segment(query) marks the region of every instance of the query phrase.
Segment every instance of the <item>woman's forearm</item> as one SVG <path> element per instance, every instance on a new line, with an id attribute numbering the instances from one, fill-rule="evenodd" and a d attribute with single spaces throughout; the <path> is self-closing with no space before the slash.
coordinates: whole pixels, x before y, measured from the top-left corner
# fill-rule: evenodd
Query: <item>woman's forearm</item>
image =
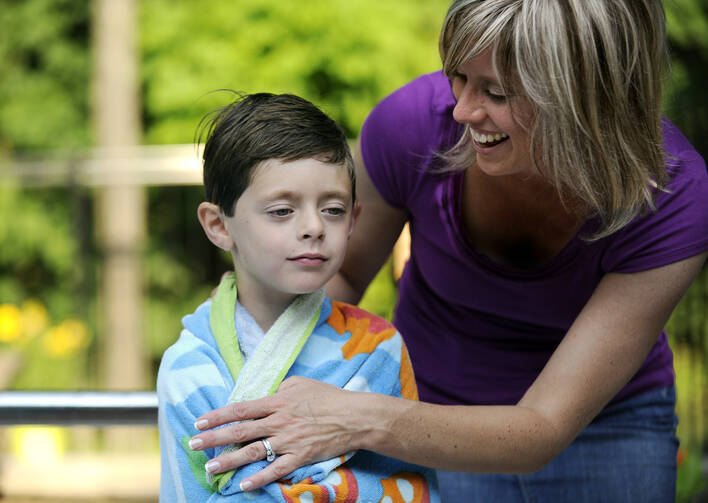
<path id="1" fill-rule="evenodd" d="M 362 448 L 417 464 L 448 470 L 474 472 L 517 473 L 533 472 L 543 467 L 564 448 L 566 443 L 552 424 L 532 409 L 520 406 L 444 406 L 404 400 L 376 394 L 365 394 L 351 402 L 357 404 L 351 411 L 353 421 L 360 425 Z"/>
<path id="2" fill-rule="evenodd" d="M 364 449 L 429 467 L 462 471 L 524 473 L 538 470 L 559 453 L 572 438 L 573 430 L 561 432 L 531 408 L 519 406 L 447 406 L 428 404 L 374 393 L 349 391 L 327 384 L 300 377 L 292 377 L 283 382 L 277 394 L 252 401 L 235 403 L 208 413 L 198 419 L 195 427 L 206 431 L 192 438 L 190 448 L 200 450 L 235 442 L 246 444 L 243 448 L 219 456 L 210 462 L 218 464 L 217 473 L 263 459 L 266 453 L 258 439 L 267 438 L 279 457 L 260 472 L 247 478 L 247 482 L 253 488 L 272 482 L 309 463 L 334 457 L 352 450 Z M 234 423 L 223 428 L 217 428 L 228 423 Z"/>

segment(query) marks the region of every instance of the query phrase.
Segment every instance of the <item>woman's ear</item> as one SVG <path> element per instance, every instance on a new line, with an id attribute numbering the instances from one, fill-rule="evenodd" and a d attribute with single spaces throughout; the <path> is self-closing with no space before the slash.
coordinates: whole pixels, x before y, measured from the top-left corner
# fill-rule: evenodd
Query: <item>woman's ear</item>
<path id="1" fill-rule="evenodd" d="M 224 221 L 225 217 L 218 206 L 209 202 L 203 202 L 199 206 L 197 212 L 199 221 L 206 235 L 211 242 L 218 247 L 226 251 L 230 251 L 233 247 L 234 243 L 229 234 Z"/>

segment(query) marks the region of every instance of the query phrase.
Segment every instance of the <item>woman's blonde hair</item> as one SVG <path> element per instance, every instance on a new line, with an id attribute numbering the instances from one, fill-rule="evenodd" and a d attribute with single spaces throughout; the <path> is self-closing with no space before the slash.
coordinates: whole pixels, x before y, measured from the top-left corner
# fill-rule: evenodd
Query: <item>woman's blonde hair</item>
<path id="1" fill-rule="evenodd" d="M 591 239 L 598 239 L 619 230 L 646 208 L 653 208 L 653 193 L 666 182 L 661 125 L 661 86 L 668 60 L 665 39 L 665 16 L 660 0 L 454 0 L 447 14 L 440 36 L 439 47 L 445 74 L 451 78 L 462 63 L 490 48 L 496 72 L 506 93 L 526 96 L 536 111 L 529 127 L 532 148 L 531 157 L 558 190 L 563 201 L 575 201 L 601 219 L 602 225 Z M 475 155 L 468 126 L 459 142 L 444 155 L 452 169 L 463 169 L 473 164 Z"/>

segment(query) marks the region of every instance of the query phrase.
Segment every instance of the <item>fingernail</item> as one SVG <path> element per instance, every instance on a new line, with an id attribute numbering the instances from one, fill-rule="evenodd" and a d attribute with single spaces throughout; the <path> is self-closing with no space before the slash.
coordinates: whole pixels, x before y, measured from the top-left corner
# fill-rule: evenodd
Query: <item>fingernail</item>
<path id="1" fill-rule="evenodd" d="M 194 425 L 195 429 L 200 430 L 204 429 L 208 426 L 208 422 L 206 419 L 202 419 L 195 422 Z"/>
<path id="2" fill-rule="evenodd" d="M 191 450 L 196 450 L 201 447 L 203 443 L 202 439 L 196 438 L 192 438 L 189 442 L 189 446 Z"/>
<path id="3" fill-rule="evenodd" d="M 209 461 L 205 466 L 207 472 L 212 473 L 213 473 L 220 469 L 221 464 L 217 461 Z"/>
<path id="4" fill-rule="evenodd" d="M 252 485 L 253 485 L 251 481 L 247 481 L 245 480 L 240 483 L 240 489 L 243 491 L 247 491 L 251 489 Z"/>

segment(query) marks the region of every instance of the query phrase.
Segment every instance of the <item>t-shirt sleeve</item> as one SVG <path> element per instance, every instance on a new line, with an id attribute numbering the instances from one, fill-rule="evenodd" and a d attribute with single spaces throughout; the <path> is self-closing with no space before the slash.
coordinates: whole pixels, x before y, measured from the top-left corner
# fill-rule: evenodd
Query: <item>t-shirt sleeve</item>
<path id="1" fill-rule="evenodd" d="M 658 267 L 682 260 L 708 250 L 708 178 L 705 162 L 676 127 L 665 119 L 664 126 L 664 139 L 667 156 L 667 169 L 670 178 L 665 191 L 659 193 L 655 198 L 656 209 L 638 217 L 615 235 L 603 258 L 603 269 L 607 272 L 631 273 Z"/>
<path id="2" fill-rule="evenodd" d="M 450 123 L 451 111 L 444 109 L 453 103 L 448 83 L 437 73 L 422 76 L 384 98 L 371 112 L 364 123 L 360 138 L 362 157 L 369 176 L 385 201 L 394 207 L 406 208 L 422 178 L 433 164 L 440 162 L 436 154 L 440 152 L 441 141 L 447 140 L 451 133 Z"/>

